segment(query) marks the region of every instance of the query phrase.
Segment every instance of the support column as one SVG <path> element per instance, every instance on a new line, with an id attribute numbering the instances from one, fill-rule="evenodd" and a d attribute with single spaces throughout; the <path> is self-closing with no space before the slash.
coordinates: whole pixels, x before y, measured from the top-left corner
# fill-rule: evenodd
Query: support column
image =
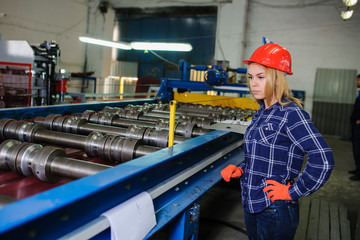
<path id="1" fill-rule="evenodd" d="M 248 4 L 248 0 L 233 0 L 232 3 L 219 3 L 218 8 L 217 26 L 216 33 L 215 56 L 215 60 L 225 60 L 230 62 L 230 68 L 236 68 L 244 66 L 241 61 L 244 60 L 244 50 L 246 43 L 247 21 Z M 261 42 L 261 39 L 258 41 Z"/>
<path id="2" fill-rule="evenodd" d="M 115 11 L 109 6 L 105 7 L 101 5 L 102 0 L 88 0 L 88 9 L 87 28 L 86 33 L 88 37 L 91 37 L 106 40 L 112 40 L 115 20 Z M 94 45 L 92 44 L 86 44 L 85 55 L 84 72 L 94 71 L 93 76 L 97 78 L 97 85 L 102 85 L 104 78 L 110 75 L 111 56 L 112 48 Z M 85 92 L 89 92 L 93 91 L 93 87 L 92 89 L 84 89 Z"/>

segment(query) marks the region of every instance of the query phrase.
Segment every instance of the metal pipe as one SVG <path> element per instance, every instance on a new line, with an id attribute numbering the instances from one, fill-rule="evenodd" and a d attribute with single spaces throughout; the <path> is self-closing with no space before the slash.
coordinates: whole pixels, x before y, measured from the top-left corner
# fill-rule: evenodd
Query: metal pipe
<path id="1" fill-rule="evenodd" d="M 31 122 L 22 122 L 9 119 L 0 119 L 0 139 L 4 140 L 7 139 L 16 139 L 22 141 L 44 143 L 51 144 L 84 150 L 87 155 L 91 157 L 94 156 L 99 156 L 104 160 L 116 162 L 125 162 L 134 159 L 136 150 L 141 144 L 140 139 L 132 139 L 130 138 L 126 139 L 119 136 L 109 135 L 104 136 L 97 132 L 93 132 L 87 136 L 83 136 L 74 134 L 50 131 L 51 130 L 46 130 L 44 126 L 40 124 Z M 161 149 L 148 146 L 143 146 L 143 148 L 148 148 L 148 152 L 153 152 Z"/>
<path id="2" fill-rule="evenodd" d="M 0 158 L 1 166 L 7 165 L 7 168 L 20 175 L 25 176 L 34 176 L 43 181 L 50 182 L 57 182 L 63 177 L 75 179 L 95 174 L 112 167 L 110 166 L 74 159 L 66 157 L 65 152 L 61 149 L 49 146 L 43 147 L 42 145 L 24 142 L 22 143 L 19 141 L 10 139 L 0 143 Z"/>
<path id="3" fill-rule="evenodd" d="M 50 165 L 50 170 L 52 174 L 68 178 L 70 178 L 74 179 L 92 175 L 104 170 L 105 170 L 112 167 L 110 166 L 104 165 L 85 161 L 64 157 L 55 157 L 52 161 Z"/>
<path id="4" fill-rule="evenodd" d="M 206 113 L 199 112 L 201 111 L 197 112 L 186 111 L 182 112 L 178 111 L 179 112 L 175 115 L 179 117 L 184 115 L 187 116 L 201 117 L 210 118 L 217 122 L 229 119 L 231 119 L 231 117 L 229 116 L 213 113 L 205 112 Z M 147 113 L 149 114 L 146 115 L 155 116 L 164 116 L 168 114 L 170 114 L 166 111 L 153 110 Z"/>
<path id="5" fill-rule="evenodd" d="M 107 112 L 114 113 L 122 118 L 131 119 L 136 119 L 138 120 L 145 121 L 157 122 L 161 119 L 165 120 L 163 121 L 168 121 L 169 117 L 169 112 L 166 112 L 162 114 L 159 114 L 162 116 L 148 115 L 145 114 L 150 113 L 151 109 L 146 109 L 142 113 L 140 108 L 135 108 L 135 110 L 129 110 L 118 108 L 104 108 L 103 112 Z M 207 117 L 189 116 L 183 114 L 181 115 L 175 115 L 175 119 L 178 121 L 191 123 L 195 124 L 199 127 L 208 126 L 215 122 L 213 119 Z"/>
<path id="6" fill-rule="evenodd" d="M 139 157 L 152 153 L 159 150 L 158 149 L 158 148 L 150 146 L 139 145 L 136 149 L 134 154 L 136 158 Z"/>
<path id="7" fill-rule="evenodd" d="M 135 125 L 141 127 L 156 127 L 156 123 L 155 122 L 147 121 L 134 120 L 130 119 L 119 118 L 115 120 L 114 120 L 112 125 L 114 126 L 121 127 L 127 127 Z"/>
<path id="8" fill-rule="evenodd" d="M 193 137 L 200 136 L 207 133 L 211 132 L 211 130 L 203 128 L 195 128 L 192 133 L 192 135 Z"/>
<path id="9" fill-rule="evenodd" d="M 116 113 L 100 112 L 89 111 L 85 111 L 82 115 L 86 120 L 92 123 L 103 124 L 105 124 L 120 127 L 128 127 L 128 131 L 134 131 L 129 128 L 130 127 L 134 127 L 134 126 L 142 128 L 152 128 L 158 130 L 163 130 L 161 129 L 167 130 L 168 128 L 168 122 L 163 121 L 163 119 L 157 118 L 156 117 L 156 122 L 138 120 L 122 118 Z M 183 135 L 181 131 L 176 131 L 175 133 L 179 135 Z M 111 118 L 111 120 L 107 121 L 106 120 L 107 118 Z M 177 142 L 182 142 L 182 140 L 181 140 Z M 190 137 L 192 136 L 188 136 L 186 137 Z"/>
<path id="10" fill-rule="evenodd" d="M 168 146 L 163 144 L 168 142 L 168 130 L 157 130 L 153 128 L 144 128 L 133 126 L 127 128 L 127 129 L 110 126 L 88 123 L 86 119 L 81 118 L 73 116 L 68 116 L 50 115 L 45 118 L 35 119 L 34 122 L 40 122 L 46 125 L 46 127 L 53 130 L 69 132 L 87 135 L 93 132 L 99 132 L 105 134 L 109 134 L 118 135 L 124 137 L 136 139 L 141 139 L 148 145 L 159 147 L 166 147 Z M 191 131 L 186 129 L 182 130 L 180 127 L 180 131 L 185 132 L 186 130 L 190 133 L 186 136 L 189 138 L 185 138 L 181 136 L 174 136 L 176 143 L 180 143 L 186 141 L 191 137 L 192 128 Z M 148 141 L 149 138 L 154 139 L 155 137 L 155 141 Z M 191 128 L 195 127 L 192 124 Z M 102 119 L 105 121 L 107 119 Z"/>
<path id="11" fill-rule="evenodd" d="M 148 115 L 142 115 L 144 116 L 139 116 L 138 120 L 147 121 L 157 122 L 160 118 L 163 119 L 167 119 L 170 117 L 166 116 L 162 116 Z"/>
<path id="12" fill-rule="evenodd" d="M 172 101 L 170 101 L 170 110 L 169 127 L 169 134 L 168 147 L 170 147 L 174 145 L 174 139 L 175 121 L 176 103 L 176 101 L 174 100 Z"/>
<path id="13" fill-rule="evenodd" d="M 164 129 L 167 130 L 169 129 L 169 121 L 158 117 L 156 122 L 145 121 L 139 120 L 127 119 L 120 117 L 117 113 L 103 112 L 85 111 L 82 115 L 87 121 L 93 123 L 110 125 L 122 127 L 136 126 L 141 127 L 152 127 L 158 130 Z M 197 130 L 197 134 L 193 134 L 194 130 L 202 127 L 210 125 L 213 121 L 206 121 L 206 118 L 199 118 L 195 117 L 187 118 L 183 116 L 177 118 L 175 125 L 175 134 L 191 138 L 197 136 L 207 133 L 210 130 Z M 139 114 L 138 117 L 142 117 Z"/>
<path id="14" fill-rule="evenodd" d="M 60 132 L 51 131 L 49 130 L 43 129 L 35 132 L 33 137 L 34 137 L 32 142 L 40 143 L 44 143 L 52 145 L 60 145 L 60 146 L 72 148 L 84 150 L 86 146 L 86 136 L 79 135 Z"/>
<path id="15" fill-rule="evenodd" d="M 188 140 L 188 138 L 181 136 L 175 136 L 174 139 L 174 144 L 178 144 Z"/>
<path id="16" fill-rule="evenodd" d="M 88 134 L 95 131 L 98 132 L 100 132 L 104 134 L 113 134 L 121 136 L 126 137 L 127 129 L 118 127 L 108 126 L 101 125 L 97 124 L 88 123 L 84 123 L 79 126 L 79 134 Z"/>

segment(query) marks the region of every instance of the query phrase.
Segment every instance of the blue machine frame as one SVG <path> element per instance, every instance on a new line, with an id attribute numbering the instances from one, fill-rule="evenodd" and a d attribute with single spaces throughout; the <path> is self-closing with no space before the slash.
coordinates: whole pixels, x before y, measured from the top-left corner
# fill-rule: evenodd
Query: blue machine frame
<path id="1" fill-rule="evenodd" d="M 239 164 L 243 157 L 243 152 L 239 143 L 243 136 L 239 134 L 225 131 L 214 131 L 204 135 L 125 163 L 94 175 L 79 179 L 55 188 L 9 204 L 0 209 L 0 239 L 56 239 L 76 230 L 97 218 L 104 212 L 116 206 L 142 192 L 164 184 L 178 174 L 185 172 L 207 159 L 212 158 L 209 164 L 201 165 L 198 171 L 186 177 L 153 199 L 157 224 L 145 238 L 149 238 L 166 225 L 169 225 L 169 239 L 197 239 L 198 229 L 198 220 L 189 220 L 192 216 L 190 211 L 199 202 L 200 196 L 221 179 L 220 170 L 230 163 Z M 64 105 L 43 107 L 21 108 L 0 110 L 0 118 L 26 119 L 51 114 L 61 114 L 80 113 L 86 110 L 102 110 L 105 106 L 124 107 L 128 104 L 135 104 L 154 103 L 154 98 L 135 101 L 126 101 L 106 103 Z M 110 228 L 95 235 L 93 239 L 110 239 Z M 230 150 L 225 151 L 229 146 L 234 146 Z M 165 103 L 167 98 L 162 98 Z"/>

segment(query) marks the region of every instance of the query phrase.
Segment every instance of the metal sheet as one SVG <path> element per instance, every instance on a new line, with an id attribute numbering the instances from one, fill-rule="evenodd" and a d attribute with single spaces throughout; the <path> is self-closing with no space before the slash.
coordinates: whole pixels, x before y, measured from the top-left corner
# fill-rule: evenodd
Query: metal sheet
<path id="1" fill-rule="evenodd" d="M 34 53 L 31 47 L 27 41 L 15 40 L 0 40 L 0 62 L 26 63 L 31 64 L 31 65 L 33 69 L 33 63 L 35 58 Z"/>
<path id="2" fill-rule="evenodd" d="M 314 90 L 314 102 L 338 103 L 353 104 L 356 94 L 356 87 L 355 83 L 357 71 L 356 70 L 342 69 L 324 69 L 321 68 L 317 69 Z"/>
<path id="3" fill-rule="evenodd" d="M 317 69 L 315 84 L 312 117 L 314 124 L 322 134 L 341 136 L 350 136 L 350 123 L 349 119 L 354 101 L 356 96 L 356 87 L 355 82 L 357 70 L 337 69 Z"/>

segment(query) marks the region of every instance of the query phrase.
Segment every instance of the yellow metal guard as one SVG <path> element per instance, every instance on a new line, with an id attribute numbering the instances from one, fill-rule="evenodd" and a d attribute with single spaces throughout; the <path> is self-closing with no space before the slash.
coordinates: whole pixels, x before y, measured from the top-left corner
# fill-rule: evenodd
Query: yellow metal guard
<path id="1" fill-rule="evenodd" d="M 174 145 L 174 134 L 175 122 L 176 104 L 177 102 L 175 100 L 171 100 L 173 101 L 170 101 L 170 110 L 169 127 L 169 132 L 168 147 L 170 147 Z"/>
<path id="2" fill-rule="evenodd" d="M 179 93 L 175 92 L 174 94 L 174 98 L 177 102 L 188 103 L 207 105 L 226 107 L 257 110 L 259 109 L 259 105 L 251 98 L 236 97 L 222 96 L 217 96 L 201 94 L 191 93 Z"/>

